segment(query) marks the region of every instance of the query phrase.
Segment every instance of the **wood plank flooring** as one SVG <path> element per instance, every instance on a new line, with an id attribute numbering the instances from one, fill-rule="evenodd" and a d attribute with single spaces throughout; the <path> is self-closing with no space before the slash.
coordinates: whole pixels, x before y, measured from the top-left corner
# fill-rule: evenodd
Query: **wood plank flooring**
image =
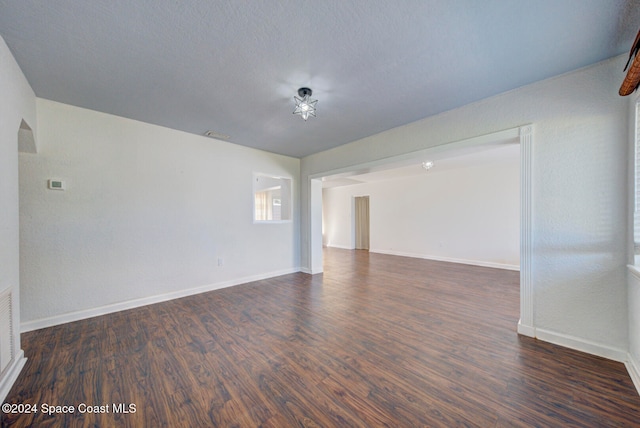
<path id="1" fill-rule="evenodd" d="M 317 275 L 293 274 L 27 333 L 21 337 L 28 362 L 5 402 L 38 405 L 38 414 L 2 414 L 2 426 L 75 427 L 101 426 L 160 427 L 346 427 L 458 427 L 640 427 L 640 398 L 622 364 L 516 335 L 519 306 L 518 272 L 328 248 L 325 253 L 325 274 Z M 42 414 L 43 406 L 74 406 L 75 413 Z M 110 413 L 80 413 L 82 405 L 101 406 Z"/>

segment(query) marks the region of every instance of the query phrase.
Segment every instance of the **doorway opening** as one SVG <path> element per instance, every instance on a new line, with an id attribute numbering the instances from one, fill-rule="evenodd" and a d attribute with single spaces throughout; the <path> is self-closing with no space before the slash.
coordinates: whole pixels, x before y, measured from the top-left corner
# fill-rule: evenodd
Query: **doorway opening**
<path id="1" fill-rule="evenodd" d="M 309 191 L 308 246 L 303 253 L 303 259 L 309 265 L 308 273 L 321 273 L 323 269 L 322 264 L 322 242 L 331 242 L 332 236 L 326 236 L 324 240 L 320 223 L 323 215 L 323 188 L 360 182 L 363 175 L 385 173 L 394 168 L 401 168 L 417 161 L 431 160 L 449 156 L 455 153 L 466 153 L 506 144 L 519 144 L 520 163 L 520 210 L 519 233 L 520 237 L 519 250 L 520 290 L 520 317 L 517 329 L 520 334 L 535 337 L 535 329 L 533 325 L 533 296 L 531 270 L 532 258 L 532 168 L 533 125 L 525 125 L 470 138 L 388 158 L 315 174 L 309 176 L 310 187 Z"/>
<path id="2" fill-rule="evenodd" d="M 355 249 L 360 250 L 369 250 L 370 246 L 370 211 L 369 196 L 360 196 L 354 198 L 354 220 L 355 242 Z"/>

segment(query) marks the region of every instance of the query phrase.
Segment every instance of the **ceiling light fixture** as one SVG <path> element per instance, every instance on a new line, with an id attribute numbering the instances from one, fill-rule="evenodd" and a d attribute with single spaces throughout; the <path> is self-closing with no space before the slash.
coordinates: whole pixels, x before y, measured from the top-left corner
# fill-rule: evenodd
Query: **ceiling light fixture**
<path id="1" fill-rule="evenodd" d="M 429 170 L 434 166 L 434 162 L 432 161 L 426 161 L 422 163 L 422 168 L 423 168 L 428 171 Z"/>
<path id="2" fill-rule="evenodd" d="M 292 114 L 298 114 L 306 121 L 310 115 L 316 117 L 315 113 L 317 100 L 313 100 L 310 98 L 312 94 L 312 90 L 308 88 L 304 87 L 298 89 L 298 96 L 294 96 L 296 107 Z"/>

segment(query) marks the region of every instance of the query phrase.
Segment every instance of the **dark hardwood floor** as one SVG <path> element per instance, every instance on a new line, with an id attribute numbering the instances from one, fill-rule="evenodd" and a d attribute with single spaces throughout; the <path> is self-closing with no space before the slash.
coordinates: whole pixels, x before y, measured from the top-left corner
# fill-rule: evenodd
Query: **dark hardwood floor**
<path id="1" fill-rule="evenodd" d="M 2 414 L 3 426 L 197 427 L 216 426 L 253 427 L 332 426 L 449 427 L 607 427 L 640 426 L 640 398 L 622 364 L 516 335 L 519 306 L 518 272 L 342 250 L 326 250 L 324 275 L 293 274 L 27 333 L 21 337 L 28 362 L 5 402 L 38 405 L 38 414 Z M 52 406 L 74 406 L 75 413 L 42 414 Z M 84 405 L 104 406 L 90 409 L 109 413 L 80 413 Z"/>

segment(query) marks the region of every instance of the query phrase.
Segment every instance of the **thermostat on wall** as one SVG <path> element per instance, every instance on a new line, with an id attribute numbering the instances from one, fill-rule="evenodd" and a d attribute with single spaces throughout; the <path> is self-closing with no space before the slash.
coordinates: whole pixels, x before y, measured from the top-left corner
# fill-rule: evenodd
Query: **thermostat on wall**
<path id="1" fill-rule="evenodd" d="M 65 189 L 65 185 L 64 181 L 60 180 L 50 179 L 48 181 L 48 187 L 49 189 L 58 190 L 63 190 Z"/>

